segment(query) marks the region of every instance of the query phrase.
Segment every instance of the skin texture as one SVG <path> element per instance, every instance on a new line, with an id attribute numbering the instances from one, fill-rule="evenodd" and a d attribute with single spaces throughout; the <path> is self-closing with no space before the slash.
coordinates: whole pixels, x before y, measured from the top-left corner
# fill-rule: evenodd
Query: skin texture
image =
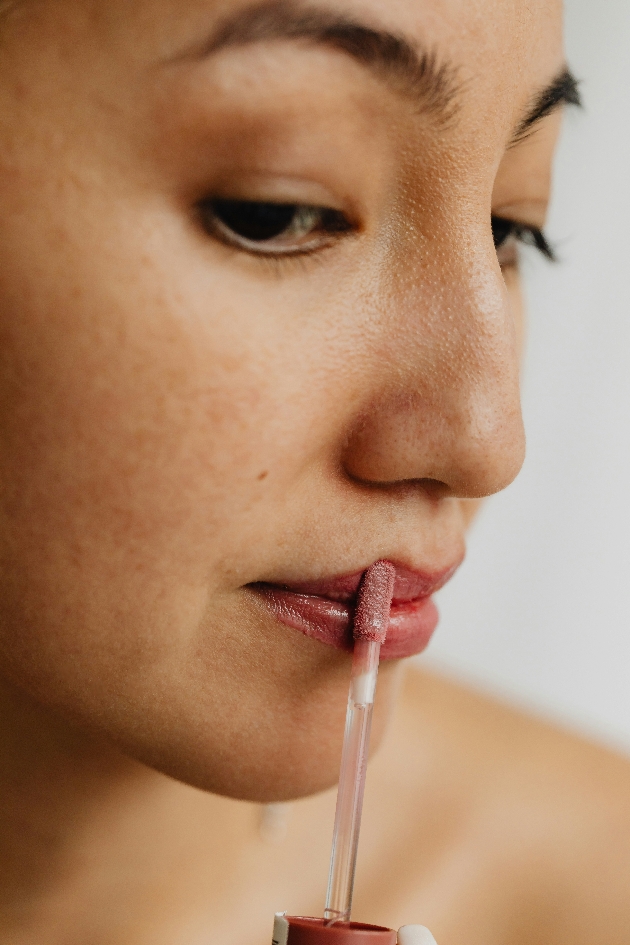
<path id="1" fill-rule="evenodd" d="M 514 245 L 494 251 L 490 211 L 538 227 L 544 219 L 558 115 L 548 116 L 528 139 L 509 148 L 513 130 L 562 65 L 560 5 L 539 0 L 524 4 L 502 0 L 345 0 L 334 7 L 433 47 L 453 62 L 460 96 L 450 122 L 440 122 L 340 51 L 283 40 L 229 48 L 204 61 L 189 53 L 238 2 L 201 0 L 28 0 L 6 8 L 0 34 L 0 590 L 2 809 L 0 821 L 0 938 L 18 944 L 262 941 L 271 899 L 251 805 L 226 798 L 272 801 L 311 795 L 337 780 L 350 658 L 277 623 L 248 584 L 295 582 L 360 571 L 379 558 L 435 572 L 460 560 L 467 525 L 479 499 L 506 486 L 520 470 L 524 446 L 518 387 L 521 311 Z M 206 195 L 329 205 L 353 220 L 353 232 L 307 258 L 266 260 L 226 246 L 201 228 L 196 203 Z M 394 661 L 382 667 L 373 742 L 381 741 L 400 683 L 401 667 Z M 329 836 L 330 792 L 309 809 L 311 838 Z M 288 906 L 295 874 L 294 854 L 274 864 Z M 396 906 L 389 921 L 424 921 Z M 384 854 L 366 843 L 366 864 Z M 436 919 L 446 945 L 455 933 Z"/>
<path id="2" fill-rule="evenodd" d="M 424 116 L 339 52 L 278 42 L 225 50 L 209 61 L 172 60 L 202 40 L 223 9 L 204 2 L 125 4 L 60 0 L 24 5 L 6 25 L 0 76 L 2 128 L 2 345 L 0 625 L 4 677 L 17 691 L 118 743 L 126 752 L 176 777 L 217 792 L 263 800 L 312 792 L 335 781 L 347 684 L 347 658 L 290 632 L 270 617 L 245 585 L 259 580 L 280 583 L 358 571 L 380 557 L 432 571 L 450 565 L 462 555 L 465 517 L 461 501 L 489 494 L 511 482 L 523 460 L 523 435 L 518 392 L 517 291 L 502 276 L 488 226 L 492 197 L 518 208 L 521 178 L 527 177 L 525 219 L 541 223 L 552 151 L 548 133 L 505 154 L 512 133 L 536 94 L 562 66 L 559 14 L 546 4 L 492 6 L 493 30 L 485 36 L 488 3 L 467 7 L 467 30 L 461 30 L 462 4 L 398 5 L 389 13 L 377 2 L 360 5 L 360 14 L 418 38 L 435 35 L 461 72 L 462 104 L 450 128 Z M 288 189 L 299 199 L 331 203 L 359 220 L 360 233 L 311 258 L 276 262 L 236 252 L 208 237 L 195 220 L 194 202 L 213 189 L 265 199 Z M 395 687 L 395 665 L 383 673 L 377 737 Z"/>

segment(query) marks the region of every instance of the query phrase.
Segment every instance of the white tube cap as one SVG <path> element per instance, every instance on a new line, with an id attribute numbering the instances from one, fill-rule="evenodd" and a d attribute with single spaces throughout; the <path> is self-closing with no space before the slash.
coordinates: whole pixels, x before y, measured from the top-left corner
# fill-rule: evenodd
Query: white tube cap
<path id="1" fill-rule="evenodd" d="M 274 924 L 272 941 L 272 945 L 287 945 L 289 929 L 289 923 L 285 917 L 287 913 L 281 912 L 283 913 L 276 913 L 274 919 Z"/>
<path id="2" fill-rule="evenodd" d="M 425 927 L 420 925 L 406 925 L 399 928 L 397 940 L 398 945 L 437 945 L 433 936 L 429 930 Z"/>

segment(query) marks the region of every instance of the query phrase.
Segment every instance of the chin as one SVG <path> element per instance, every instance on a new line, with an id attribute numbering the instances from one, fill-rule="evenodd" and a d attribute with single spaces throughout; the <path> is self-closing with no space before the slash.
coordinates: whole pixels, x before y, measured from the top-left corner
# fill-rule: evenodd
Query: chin
<path id="1" fill-rule="evenodd" d="M 144 736 L 141 740 L 122 739 L 117 743 L 126 755 L 172 778 L 202 790 L 235 799 L 258 803 L 269 803 L 296 800 L 330 789 L 338 783 L 346 708 L 345 698 L 315 707 L 303 706 L 301 710 L 258 713 L 256 720 L 242 717 L 225 732 L 218 729 L 202 731 L 192 719 L 187 732 L 172 730 L 157 740 Z M 371 741 L 371 753 L 378 749 L 392 711 L 395 688 L 392 683 L 398 675 L 393 665 L 388 664 L 376 702 Z"/>
<path id="2" fill-rule="evenodd" d="M 195 746 L 149 746 L 122 740 L 116 745 L 127 757 L 171 778 L 201 790 L 234 799 L 257 803 L 273 803 L 300 799 L 332 788 L 337 783 L 341 757 L 342 737 L 331 739 L 329 744 L 310 747 L 299 735 L 292 736 L 290 731 L 286 739 L 252 746 L 245 737 L 242 752 L 237 754 L 227 747 L 225 751 L 218 752 L 203 745 Z"/>

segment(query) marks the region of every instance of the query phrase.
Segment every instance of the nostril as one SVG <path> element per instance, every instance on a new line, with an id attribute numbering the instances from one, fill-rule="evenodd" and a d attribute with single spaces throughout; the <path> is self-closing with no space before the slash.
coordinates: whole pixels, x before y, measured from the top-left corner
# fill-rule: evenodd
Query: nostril
<path id="1" fill-rule="evenodd" d="M 439 480 L 430 478 L 425 478 L 411 481 L 421 488 L 428 497 L 437 500 L 451 494 L 451 489 L 447 484 Z"/>
<path id="2" fill-rule="evenodd" d="M 452 494 L 452 489 L 448 484 L 438 479 L 426 477 L 402 479 L 381 480 L 357 475 L 352 471 L 344 466 L 343 473 L 348 480 L 362 487 L 387 493 L 393 496 L 404 497 L 408 495 L 422 491 L 427 498 L 437 500 L 441 499 Z"/>

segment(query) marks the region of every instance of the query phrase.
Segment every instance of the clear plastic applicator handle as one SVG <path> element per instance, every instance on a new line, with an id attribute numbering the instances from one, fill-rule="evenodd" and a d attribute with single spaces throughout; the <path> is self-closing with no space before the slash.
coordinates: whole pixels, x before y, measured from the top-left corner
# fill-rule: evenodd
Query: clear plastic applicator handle
<path id="1" fill-rule="evenodd" d="M 396 568 L 388 561 L 378 561 L 367 569 L 360 586 L 353 628 L 354 645 L 350 687 L 337 800 L 328 888 L 324 918 L 298 917 L 277 913 L 274 928 L 273 945 L 396 945 L 396 932 L 387 928 L 350 921 L 353 891 L 369 744 L 370 731 L 381 645 L 385 638 L 389 622 Z"/>
<path id="2" fill-rule="evenodd" d="M 354 646 L 351 683 L 349 696 L 334 828 L 330 869 L 324 917 L 328 922 L 347 922 L 350 918 L 365 781 L 371 724 L 381 642 L 358 638 Z"/>

